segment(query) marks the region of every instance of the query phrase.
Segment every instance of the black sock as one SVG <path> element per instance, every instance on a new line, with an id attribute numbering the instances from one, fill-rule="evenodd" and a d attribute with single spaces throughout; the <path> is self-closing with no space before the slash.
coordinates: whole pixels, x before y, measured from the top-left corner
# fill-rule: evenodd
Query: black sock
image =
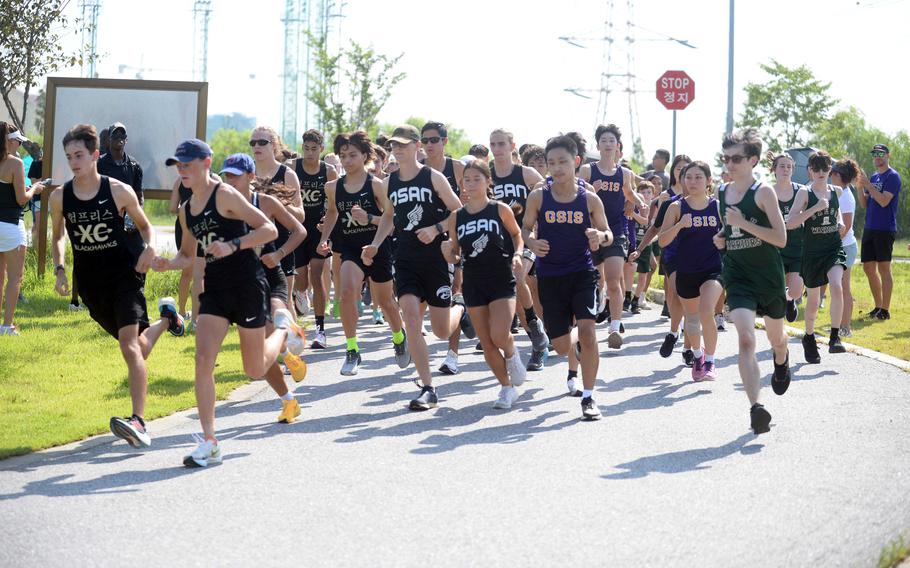
<path id="1" fill-rule="evenodd" d="M 834 341 L 835 339 L 839 338 L 839 328 L 836 328 L 832 327 L 831 330 L 830 337 L 830 341 Z"/>
<path id="2" fill-rule="evenodd" d="M 569 370 L 567 376 L 567 380 L 577 378 L 578 374 L 578 372 L 577 371 Z"/>
<path id="3" fill-rule="evenodd" d="M 632 293 L 631 291 L 627 291 L 626 293 L 625 291 L 625 300 L 629 301 L 632 297 Z"/>
<path id="4" fill-rule="evenodd" d="M 527 322 L 530 323 L 537 320 L 538 317 L 533 307 L 525 309 L 524 308 L 524 312 Z"/>
<path id="5" fill-rule="evenodd" d="M 325 315 L 321 316 L 317 315 L 316 317 L 315 315 L 315 325 L 317 330 L 320 331 L 324 331 L 324 325 Z"/>

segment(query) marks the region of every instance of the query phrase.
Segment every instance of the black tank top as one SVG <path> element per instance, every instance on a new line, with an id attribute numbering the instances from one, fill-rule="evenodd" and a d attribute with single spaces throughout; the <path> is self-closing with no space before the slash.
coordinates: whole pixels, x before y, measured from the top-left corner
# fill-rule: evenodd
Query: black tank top
<path id="1" fill-rule="evenodd" d="M 260 256 L 274 252 L 277 250 L 278 245 L 276 245 L 275 241 L 271 241 L 261 247 Z M 258 192 L 252 192 L 251 197 L 251 202 L 253 206 L 262 211 L 260 196 Z M 275 222 L 277 228 L 279 223 Z M 249 227 L 246 228 L 249 230 Z"/>
<path id="2" fill-rule="evenodd" d="M 339 216 L 336 225 L 339 229 L 340 237 L 344 247 L 358 249 L 371 243 L 379 227 L 370 223 L 362 225 L 353 219 L 351 211 L 356 204 L 368 213 L 380 217 L 381 212 L 376 202 L 372 186 L 373 176 L 368 173 L 364 185 L 355 193 L 349 193 L 345 188 L 347 175 L 343 176 L 336 182 L 335 201 Z"/>
<path id="3" fill-rule="evenodd" d="M 452 158 L 446 156 L 444 159 L 444 165 L 441 172 L 445 178 L 446 178 L 456 195 L 460 195 L 460 191 L 457 182 L 454 165 Z M 422 161 L 419 163 L 426 165 L 426 161 Z"/>
<path id="4" fill-rule="evenodd" d="M 187 203 L 184 209 L 187 227 L 192 232 L 203 251 L 214 241 L 222 241 L 230 243 L 234 238 L 238 238 L 248 233 L 248 226 L 242 220 L 224 218 L 217 210 L 216 197 L 222 184 L 218 183 L 201 211 L 197 214 L 192 213 L 191 203 Z M 206 290 L 231 288 L 235 286 L 245 284 L 256 278 L 262 271 L 258 257 L 252 249 L 244 249 L 219 259 L 209 255 L 204 256 L 206 263 L 204 282 Z"/>
<path id="5" fill-rule="evenodd" d="M 72 246 L 74 261 L 74 270 L 82 274 L 89 274 L 93 281 L 98 277 L 90 273 L 102 272 L 106 274 L 134 268 L 137 258 L 129 247 L 123 219 L 112 196 L 110 180 L 107 176 L 102 176 L 98 192 L 92 199 L 82 200 L 75 196 L 72 180 L 63 185 L 63 211 L 66 230 Z"/>
<path id="6" fill-rule="evenodd" d="M 431 243 L 427 245 L 420 242 L 416 235 L 418 229 L 434 225 L 445 220 L 450 212 L 433 187 L 432 182 L 432 169 L 424 165 L 415 177 L 409 180 L 400 180 L 400 171 L 393 172 L 389 177 L 388 188 L 389 199 L 394 209 L 394 225 L 397 237 L 397 254 L 400 259 L 404 255 L 416 255 L 441 256 L 440 242 L 444 239 L 441 234 Z"/>
<path id="7" fill-rule="evenodd" d="M 492 192 L 493 198 L 503 202 L 511 207 L 514 202 L 521 206 L 521 212 L 515 215 L 519 225 L 522 225 L 524 209 L 526 204 L 527 198 L 530 192 L 529 188 L 525 185 L 522 166 L 513 163 L 512 170 L 504 177 L 499 177 L 496 172 L 495 167 L 491 164 L 491 169 L 493 184 Z"/>
<path id="8" fill-rule="evenodd" d="M 0 181 L 0 222 L 3 222 L 17 225 L 22 218 L 24 213 L 24 207 L 17 202 L 13 183 Z"/>
<path id="9" fill-rule="evenodd" d="M 288 240 L 291 232 L 281 224 L 276 222 L 276 227 L 278 234 L 277 238 L 273 242 L 275 249 L 284 245 Z M 286 165 L 282 164 L 270 181 L 271 184 L 284 184 L 287 167 Z M 293 257 L 290 258 L 293 262 Z M 281 263 L 286 265 L 286 262 Z"/>
<path id="10" fill-rule="evenodd" d="M 471 214 L 464 206 L 456 212 L 456 233 L 464 263 L 464 273 L 466 277 L 501 278 L 511 279 L 511 268 L 510 259 L 512 252 L 511 236 L 507 234 L 499 213 L 499 202 L 491 201 L 487 206 L 476 214 Z"/>
<path id="11" fill-rule="evenodd" d="M 190 199 L 192 195 L 192 190 L 186 187 L 181 183 L 178 187 L 178 200 L 180 205 L 181 205 Z"/>
<path id="12" fill-rule="evenodd" d="M 327 181 L 327 167 L 324 161 L 319 161 L 319 168 L 317 174 L 310 174 L 305 171 L 302 157 L 295 161 L 295 171 L 299 179 L 302 202 L 305 213 L 305 225 L 308 229 L 308 234 L 318 234 L 318 231 L 313 230 L 325 214 L 326 195 L 324 188 Z"/>

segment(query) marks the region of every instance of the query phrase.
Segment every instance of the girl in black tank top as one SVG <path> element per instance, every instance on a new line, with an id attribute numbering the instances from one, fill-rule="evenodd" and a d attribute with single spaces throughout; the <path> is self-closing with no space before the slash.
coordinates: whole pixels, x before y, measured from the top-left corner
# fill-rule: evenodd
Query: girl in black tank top
<path id="1" fill-rule="evenodd" d="M 335 192 L 335 203 L 338 213 L 337 230 L 341 238 L 341 246 L 345 249 L 354 249 L 359 252 L 363 247 L 370 244 L 379 227 L 373 223 L 361 224 L 352 217 L 351 210 L 357 205 L 368 214 L 377 217 L 381 216 L 382 212 L 377 203 L 373 192 L 373 185 L 374 177 L 368 173 L 364 185 L 357 191 L 351 194 L 345 186 L 347 175 L 342 176 L 336 183 Z"/>

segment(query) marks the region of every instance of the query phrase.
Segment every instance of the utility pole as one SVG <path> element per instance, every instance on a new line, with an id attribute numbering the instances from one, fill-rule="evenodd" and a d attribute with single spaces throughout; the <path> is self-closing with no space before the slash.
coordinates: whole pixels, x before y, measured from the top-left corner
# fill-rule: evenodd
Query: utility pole
<path id="1" fill-rule="evenodd" d="M 284 140 L 292 149 L 296 148 L 297 142 L 299 80 L 301 56 L 301 35 L 308 29 L 309 11 L 309 0 L 286 0 L 283 19 L 285 35 L 284 42 L 284 52 L 283 81 L 281 107 L 281 134 Z"/>
<path id="2" fill-rule="evenodd" d="M 97 43 L 98 18 L 101 6 L 101 0 L 80 0 L 80 5 L 82 13 L 82 19 L 84 26 L 82 30 L 82 46 L 83 52 L 81 69 L 83 77 L 92 78 L 96 77 Z"/>
<path id="3" fill-rule="evenodd" d="M 195 0 L 193 9 L 194 19 L 194 31 L 193 44 L 194 50 L 194 61 L 193 76 L 194 80 L 206 82 L 207 80 L 208 38 L 211 9 L 212 0 Z"/>
<path id="4" fill-rule="evenodd" d="M 734 80 L 734 0 L 729 0 L 729 31 L 728 74 L 727 104 L 726 125 L 726 133 L 729 134 L 733 132 L 733 102 Z"/>

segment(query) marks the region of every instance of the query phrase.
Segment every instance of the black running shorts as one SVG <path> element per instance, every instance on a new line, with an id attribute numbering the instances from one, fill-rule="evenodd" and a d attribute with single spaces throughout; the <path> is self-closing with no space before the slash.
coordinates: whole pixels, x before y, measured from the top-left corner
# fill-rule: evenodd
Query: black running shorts
<path id="1" fill-rule="evenodd" d="M 266 325 L 267 316 L 270 312 L 268 302 L 268 284 L 263 273 L 251 281 L 228 288 L 212 290 L 206 282 L 205 290 L 200 296 L 200 304 L 199 313 L 221 317 L 240 327 L 247 328 L 260 328 Z"/>
<path id="2" fill-rule="evenodd" d="M 592 252 L 592 260 L 595 266 L 600 265 L 605 259 L 613 257 L 619 257 L 626 259 L 628 255 L 629 242 L 627 236 L 623 233 L 618 234 L 614 232 L 614 241 L 609 245 L 603 245 L 597 250 Z"/>
<path id="3" fill-rule="evenodd" d="M 286 276 L 280 266 L 277 266 L 273 268 L 269 268 L 263 265 L 264 270 L 269 290 L 269 298 L 279 300 L 286 304 L 288 303 L 288 285 Z"/>
<path id="4" fill-rule="evenodd" d="M 452 298 L 451 288 L 453 280 L 454 268 L 444 260 L 441 254 L 430 256 L 405 258 L 400 248 L 394 262 L 394 281 L 396 297 L 400 298 L 408 294 L 413 295 L 433 307 L 450 307 Z"/>
<path id="5" fill-rule="evenodd" d="M 692 299 L 700 296 L 700 289 L 701 285 L 708 281 L 713 280 L 717 281 L 722 284 L 721 271 L 721 267 L 712 270 L 690 273 L 676 272 L 676 289 L 679 296 L 685 299 Z"/>
<path id="6" fill-rule="evenodd" d="M 74 277 L 79 283 L 78 292 L 81 299 L 88 309 L 91 317 L 112 337 L 117 338 L 121 328 L 135 324 L 139 324 L 139 333 L 149 327 L 149 320 L 144 292 L 145 276 L 130 268 L 116 273 L 105 273 L 100 279 L 98 272 L 89 270 L 78 270 Z"/>
<path id="7" fill-rule="evenodd" d="M 891 262 L 893 249 L 896 233 L 891 231 L 883 231 L 879 230 L 865 229 L 862 236 L 861 257 L 861 262 Z"/>
<path id="8" fill-rule="evenodd" d="M 367 278 L 376 283 L 384 283 L 392 280 L 392 259 L 391 246 L 387 240 L 381 244 L 370 266 L 366 266 L 361 259 L 362 248 L 341 246 L 341 252 L 342 264 L 345 262 L 352 262 L 357 265 Z"/>
<path id="9" fill-rule="evenodd" d="M 598 271 L 593 269 L 576 272 L 561 276 L 538 277 L 538 287 L 543 313 L 544 322 L 547 333 L 551 339 L 558 338 L 569 333 L 574 324 L 574 320 L 595 319 L 598 311 L 596 293 L 599 276 Z"/>
<path id="10" fill-rule="evenodd" d="M 510 271 L 507 277 L 489 277 L 477 276 L 465 273 L 462 284 L 462 292 L 466 307 L 477 307 L 486 306 L 496 300 L 512 298 L 516 298 L 516 281 Z"/>
<path id="11" fill-rule="evenodd" d="M 293 255 L 296 268 L 301 268 L 309 265 L 311 260 L 324 260 L 326 257 L 316 252 L 322 234 L 314 227 L 306 226 L 307 237 L 295 250 Z"/>

